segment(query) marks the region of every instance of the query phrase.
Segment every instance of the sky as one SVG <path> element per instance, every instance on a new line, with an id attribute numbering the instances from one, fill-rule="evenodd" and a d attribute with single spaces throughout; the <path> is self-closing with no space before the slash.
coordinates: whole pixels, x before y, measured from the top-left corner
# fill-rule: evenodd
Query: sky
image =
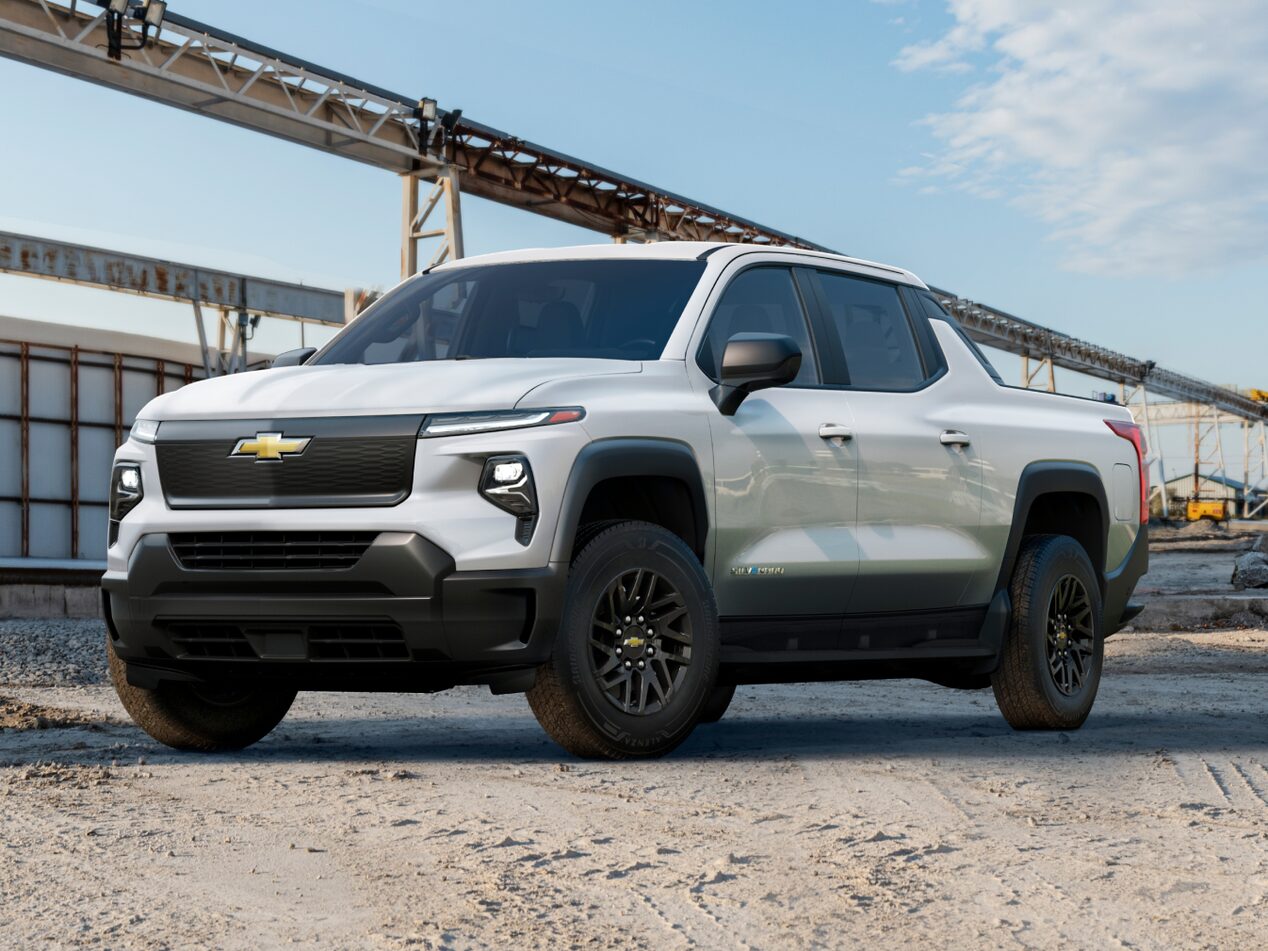
<path id="1" fill-rule="evenodd" d="M 437 3 L 412 0 L 280 0 L 250 4 L 173 0 L 169 9 L 412 97 L 429 96 L 480 121 L 853 255 L 902 265 L 939 286 L 1071 334 L 1220 383 L 1268 388 L 1261 303 L 1268 295 L 1268 23 L 1261 0 L 1223 0 L 1217 5 L 1145 0 L 923 0 L 609 4 Z M 391 286 L 399 276 L 400 183 L 390 173 L 2 59 L 0 81 L 9 92 L 0 105 L 0 228 L 328 286 Z M 181 307 L 0 276 L 0 313 L 193 338 L 192 319 Z M 469 197 L 463 200 L 467 252 L 603 241 L 603 236 Z M 1084 395 L 1097 384 L 1073 378 L 1061 384 Z"/>

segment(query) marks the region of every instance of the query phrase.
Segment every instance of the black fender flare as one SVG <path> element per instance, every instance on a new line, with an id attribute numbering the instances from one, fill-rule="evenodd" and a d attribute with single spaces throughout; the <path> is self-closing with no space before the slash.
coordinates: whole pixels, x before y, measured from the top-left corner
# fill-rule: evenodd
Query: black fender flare
<path id="1" fill-rule="evenodd" d="M 1034 502 L 1041 496 L 1056 493 L 1075 493 L 1090 496 L 1098 505 L 1100 516 L 1100 552 L 1089 552 L 1103 593 L 1106 579 L 1105 548 L 1108 542 L 1109 526 L 1109 510 L 1105 489 L 1097 469 L 1090 464 L 1072 461 L 1044 461 L 1028 464 L 1020 475 L 1009 536 L 996 587 L 996 592 L 1008 590 L 1027 521 Z"/>
<path id="2" fill-rule="evenodd" d="M 572 546 L 586 501 L 595 486 L 609 478 L 636 476 L 656 476 L 672 478 L 685 483 L 691 499 L 694 518 L 695 539 L 686 539 L 693 549 L 703 556 L 709 528 L 709 512 L 703 478 L 697 458 L 690 446 L 678 440 L 640 437 L 617 437 L 597 440 L 588 444 L 574 460 L 564 493 L 551 552 L 551 562 L 569 562 L 572 556 Z"/>

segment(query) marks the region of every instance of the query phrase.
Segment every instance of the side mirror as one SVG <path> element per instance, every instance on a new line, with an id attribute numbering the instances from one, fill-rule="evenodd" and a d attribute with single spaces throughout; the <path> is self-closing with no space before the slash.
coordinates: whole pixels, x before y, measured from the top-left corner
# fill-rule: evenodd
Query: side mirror
<path id="1" fill-rule="evenodd" d="M 802 362 L 802 354 L 797 343 L 787 336 L 761 333 L 741 333 L 730 337 L 723 354 L 721 369 L 722 382 L 713 388 L 711 395 L 722 414 L 728 416 L 734 415 L 745 398 L 756 390 L 785 385 L 796 378 Z"/>
<path id="2" fill-rule="evenodd" d="M 272 368 L 296 366 L 302 365 L 317 352 L 316 348 L 310 347 L 289 350 L 278 355 L 271 364 Z"/>

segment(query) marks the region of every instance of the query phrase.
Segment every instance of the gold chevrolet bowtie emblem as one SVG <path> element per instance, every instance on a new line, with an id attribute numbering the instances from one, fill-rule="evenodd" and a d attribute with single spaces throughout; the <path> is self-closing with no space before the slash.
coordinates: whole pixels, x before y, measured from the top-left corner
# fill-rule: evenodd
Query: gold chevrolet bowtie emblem
<path id="1" fill-rule="evenodd" d="M 230 455 L 234 457 L 254 457 L 256 462 L 267 461 L 281 462 L 285 456 L 295 456 L 303 453 L 312 437 L 287 438 L 281 433 L 257 433 L 254 438 L 248 437 L 239 440 Z"/>

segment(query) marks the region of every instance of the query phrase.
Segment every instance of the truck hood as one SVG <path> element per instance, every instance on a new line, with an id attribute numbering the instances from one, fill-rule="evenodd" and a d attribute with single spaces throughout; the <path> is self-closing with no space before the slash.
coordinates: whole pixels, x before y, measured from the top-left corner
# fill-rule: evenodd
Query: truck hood
<path id="1" fill-rule="evenodd" d="M 533 358 L 419 362 L 409 364 L 304 366 L 248 372 L 198 382 L 152 400 L 139 414 L 141 418 L 160 420 L 370 415 L 510 409 L 528 392 L 541 384 L 565 379 L 641 372 L 641 362 L 594 359 Z"/>

